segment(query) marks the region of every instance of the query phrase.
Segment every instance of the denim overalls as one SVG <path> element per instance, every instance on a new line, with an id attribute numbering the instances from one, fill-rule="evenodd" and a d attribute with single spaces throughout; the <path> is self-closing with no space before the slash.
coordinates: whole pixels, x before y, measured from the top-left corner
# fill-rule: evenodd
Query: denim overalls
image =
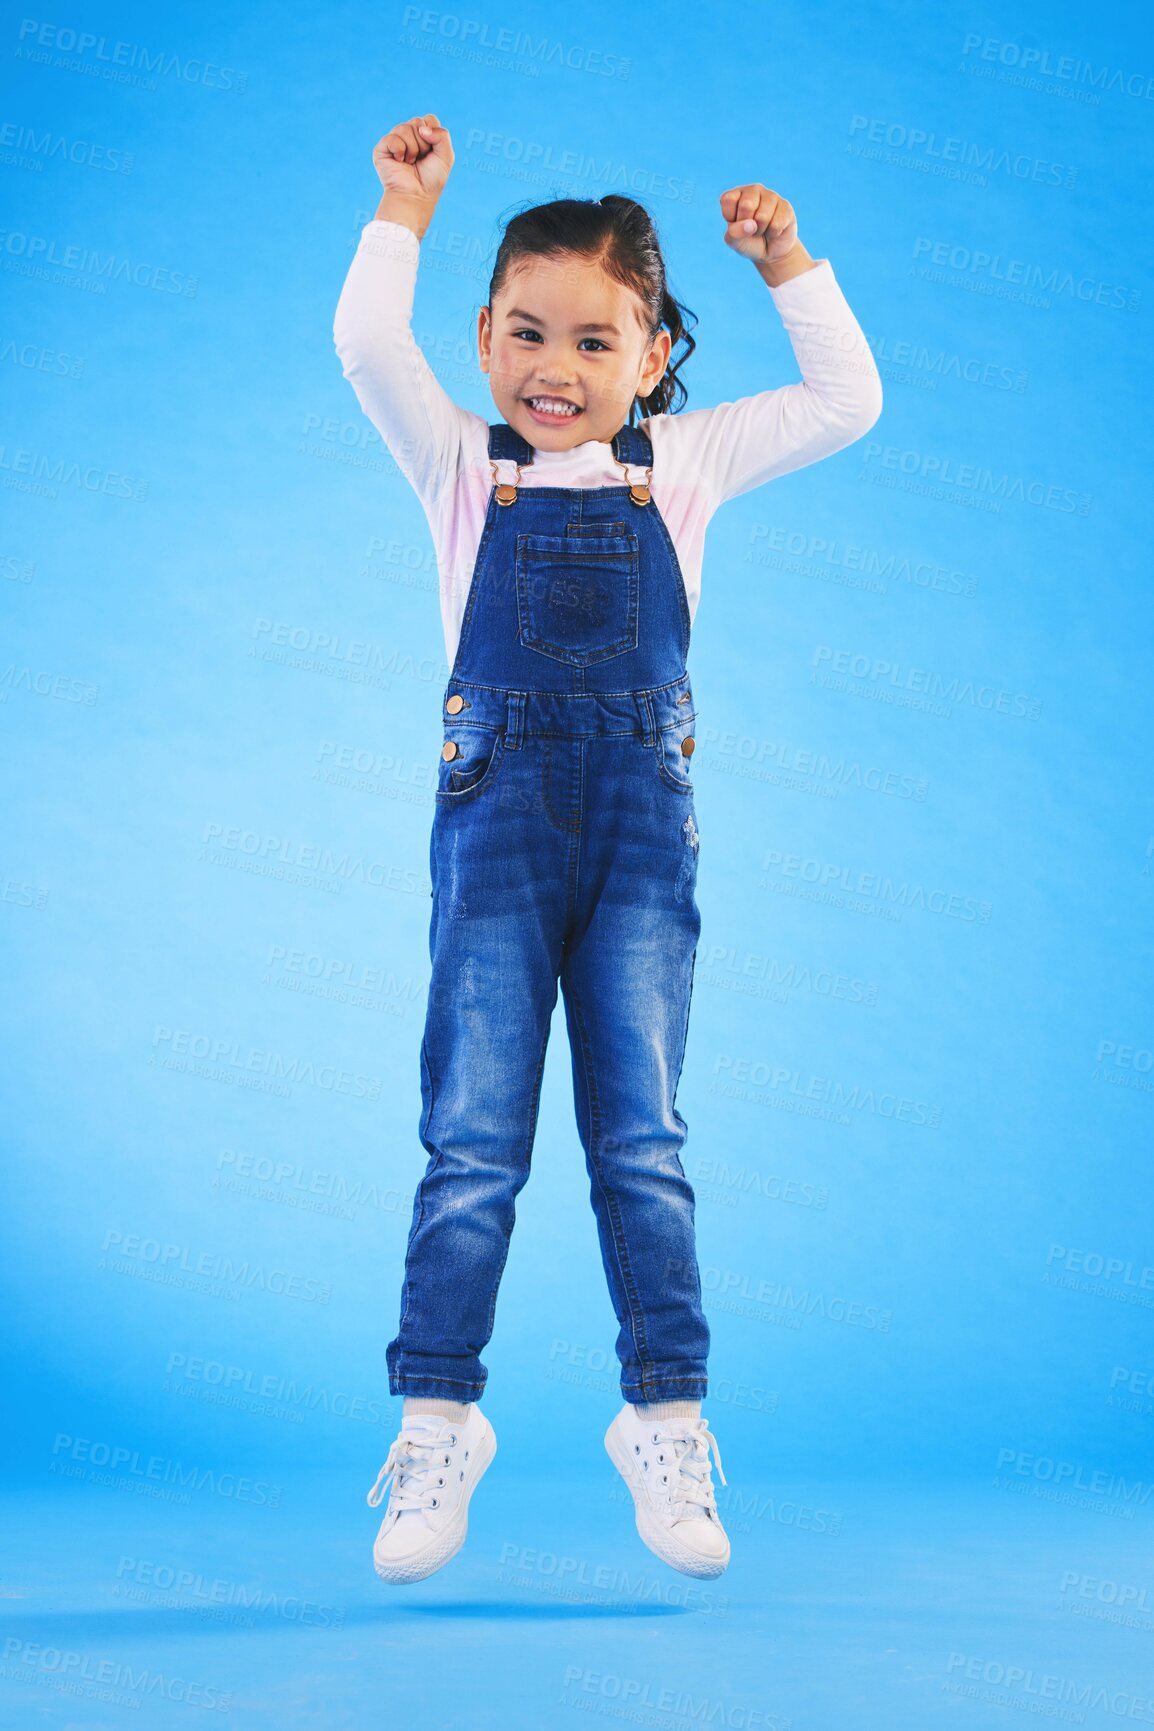
<path id="1" fill-rule="evenodd" d="M 629 1402 L 705 1397 L 709 1339 L 695 1251 L 694 1194 L 679 1156 L 688 1127 L 674 1105 L 685 1045 L 700 921 L 695 892 L 699 842 L 689 770 L 694 710 L 686 663 L 691 627 L 683 579 L 669 534 L 642 476 L 597 488 L 519 487 L 496 468 L 531 464 L 534 450 L 508 423 L 488 432 L 494 479 L 444 706 L 444 733 L 430 849 L 432 974 L 421 1054 L 421 1140 L 430 1157 L 415 1194 L 397 1336 L 386 1349 L 391 1393 L 476 1401 L 488 1378 L 478 1354 L 489 1342 L 515 1218 L 515 1199 L 529 1175 L 547 1041 L 560 979 L 571 1047 L 576 1111 L 607 1280 L 617 1319 L 622 1395 Z M 639 428 L 622 427 L 611 444 L 616 461 L 652 470 L 652 443 Z"/>

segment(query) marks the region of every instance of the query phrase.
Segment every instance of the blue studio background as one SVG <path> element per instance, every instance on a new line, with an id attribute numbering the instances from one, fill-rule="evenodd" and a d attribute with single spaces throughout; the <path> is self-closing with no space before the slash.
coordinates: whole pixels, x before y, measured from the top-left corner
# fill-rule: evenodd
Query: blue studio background
<path id="1" fill-rule="evenodd" d="M 573 1726 L 584 1712 L 668 1727 L 1015 1726 L 1035 1711 L 1092 1726 L 1154 1722 L 1152 1098 L 1149 495 L 1141 416 L 1151 392 L 1149 185 L 1154 48 L 1145 11 L 1019 4 L 666 8 L 661 21 L 615 7 L 434 10 L 351 0 L 323 9 L 90 6 L 5 23 L 3 317 L 3 837 L 6 1498 L 1 1694 L 14 1727 L 184 1726 L 197 1707 L 236 1727 Z M 690 408 L 792 382 L 797 368 L 765 287 L 723 244 L 718 193 L 760 179 L 793 202 L 809 252 L 830 259 L 884 375 L 882 420 L 848 451 L 727 504 L 711 524 L 694 643 L 702 942 L 681 1092 L 713 1349 L 707 1413 L 722 1453 L 732 1567 L 713 1584 L 676 1576 L 642 1547 L 601 1437 L 621 1399 L 559 1003 L 534 1158 L 498 1306 L 485 1402 L 500 1443 L 457 1560 L 404 1592 L 375 1580 L 366 1494 L 401 1416 L 384 1376 L 421 1149 L 418 1057 L 427 977 L 428 839 L 446 665 L 426 519 L 339 372 L 331 321 L 352 250 L 380 195 L 370 151 L 395 121 L 430 109 L 451 129 L 457 162 L 422 252 L 414 330 L 451 393 L 496 420 L 473 338 L 503 220 L 528 201 L 631 189 L 656 215 L 674 291 L 697 313 Z"/>

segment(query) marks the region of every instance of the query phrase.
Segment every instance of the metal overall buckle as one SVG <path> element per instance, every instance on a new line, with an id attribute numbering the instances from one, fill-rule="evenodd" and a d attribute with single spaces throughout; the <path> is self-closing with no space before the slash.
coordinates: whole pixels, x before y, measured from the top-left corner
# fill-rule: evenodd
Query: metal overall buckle
<path id="1" fill-rule="evenodd" d="M 517 500 L 517 485 L 520 479 L 521 465 L 515 462 L 516 475 L 512 483 L 499 481 L 496 461 L 489 458 L 496 498 L 499 505 L 506 506 L 512 505 Z M 653 470 L 651 466 L 645 469 L 645 481 L 636 482 L 629 479 L 628 466 L 614 456 L 613 460 L 625 471 L 631 501 L 638 506 L 647 506 L 651 501 L 651 483 Z"/>
<path id="2" fill-rule="evenodd" d="M 496 461 L 490 458 L 490 462 L 497 501 L 502 506 L 512 505 L 517 499 L 517 484 L 520 478 L 521 468 L 520 463 L 515 463 L 516 475 L 513 483 L 501 483 L 498 478 Z"/>
<path id="3" fill-rule="evenodd" d="M 629 478 L 627 465 L 614 456 L 613 460 L 624 470 L 631 500 L 635 505 L 642 506 L 649 505 L 651 498 L 650 486 L 653 472 L 652 467 L 645 468 L 645 482 L 634 482 Z"/>

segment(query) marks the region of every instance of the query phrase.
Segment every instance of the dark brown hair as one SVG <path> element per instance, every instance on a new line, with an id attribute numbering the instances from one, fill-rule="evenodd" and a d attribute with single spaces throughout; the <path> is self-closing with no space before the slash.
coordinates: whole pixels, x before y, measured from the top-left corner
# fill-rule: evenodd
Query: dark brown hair
<path id="1" fill-rule="evenodd" d="M 634 425 L 639 405 L 646 416 L 673 413 L 684 406 L 688 393 L 677 374 L 696 346 L 685 321 L 697 322 L 695 315 L 669 292 L 664 261 L 654 221 L 646 208 L 631 197 L 611 193 L 597 200 L 564 198 L 527 208 L 509 219 L 500 242 L 489 287 L 488 304 L 492 309 L 495 295 L 502 289 L 510 270 L 525 257 L 572 255 L 597 261 L 610 277 L 632 290 L 644 304 L 648 337 L 652 340 L 663 326 L 670 332 L 672 343 L 667 370 L 649 395 L 632 401 L 628 425 Z M 674 358 L 677 343 L 685 344 L 684 353 Z"/>

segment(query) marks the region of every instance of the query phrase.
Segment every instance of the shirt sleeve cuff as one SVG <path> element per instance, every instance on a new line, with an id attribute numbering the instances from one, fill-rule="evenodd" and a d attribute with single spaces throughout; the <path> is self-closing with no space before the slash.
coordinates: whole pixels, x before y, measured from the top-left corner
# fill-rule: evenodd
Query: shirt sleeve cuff
<path id="1" fill-rule="evenodd" d="M 810 294 L 826 292 L 831 282 L 835 281 L 832 265 L 828 258 L 820 258 L 812 266 L 776 286 L 767 285 L 776 305 L 788 307 L 795 303 L 802 305 Z"/>
<path id="2" fill-rule="evenodd" d="M 404 244 L 404 238 L 408 236 L 415 248 L 419 249 L 420 240 L 416 233 L 407 225 L 388 219 L 373 218 L 362 227 L 362 237 L 367 237 L 375 233 L 385 235 L 391 240 Z"/>

